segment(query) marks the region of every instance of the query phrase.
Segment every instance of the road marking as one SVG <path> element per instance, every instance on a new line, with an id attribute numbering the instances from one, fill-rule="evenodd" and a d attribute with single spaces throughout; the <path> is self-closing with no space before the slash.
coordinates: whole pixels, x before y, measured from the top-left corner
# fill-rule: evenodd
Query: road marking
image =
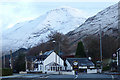
<path id="1" fill-rule="evenodd" d="M 114 76 L 112 74 L 111 77 L 112 75 L 112 80 L 114 80 Z"/>
<path id="2" fill-rule="evenodd" d="M 40 76 L 40 78 L 48 78 L 50 76 Z"/>
<path id="3" fill-rule="evenodd" d="M 78 74 L 77 76 L 76 74 L 74 79 L 76 80 L 78 78 Z"/>

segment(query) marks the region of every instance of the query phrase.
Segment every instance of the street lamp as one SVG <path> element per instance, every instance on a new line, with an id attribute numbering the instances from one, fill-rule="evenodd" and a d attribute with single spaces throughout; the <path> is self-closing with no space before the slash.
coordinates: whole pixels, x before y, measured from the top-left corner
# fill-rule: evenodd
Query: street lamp
<path id="1" fill-rule="evenodd" d="M 87 58 L 90 60 L 92 60 L 92 58 L 90 57 Z"/>
<path id="2" fill-rule="evenodd" d="M 57 53 L 56 55 L 56 64 L 57 62 Z M 56 43 L 56 41 L 54 40 L 51 42 Z M 57 64 L 56 66 L 56 72 L 57 70 Z"/>
<path id="3" fill-rule="evenodd" d="M 57 41 L 52 41 L 54 43 Z"/>
<path id="4" fill-rule="evenodd" d="M 58 54 L 60 54 L 60 42 L 58 42 L 58 47 L 59 49 L 58 49 Z M 57 63 L 57 55 L 56 55 L 56 63 Z M 55 39 L 54 41 L 51 42 L 56 43 Z M 60 65 L 60 58 L 59 58 L 59 65 Z M 60 67 L 58 69 L 59 69 L 59 74 L 60 74 Z M 61 57 L 59 56 L 59 57 Z"/>

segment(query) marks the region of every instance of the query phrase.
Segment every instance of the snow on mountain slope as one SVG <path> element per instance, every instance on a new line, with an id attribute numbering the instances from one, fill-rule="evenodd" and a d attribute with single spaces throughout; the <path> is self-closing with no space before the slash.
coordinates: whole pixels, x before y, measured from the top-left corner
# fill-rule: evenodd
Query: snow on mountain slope
<path id="1" fill-rule="evenodd" d="M 41 39 L 45 40 L 46 36 L 50 33 L 50 31 L 56 30 L 65 34 L 68 33 L 68 32 L 73 30 L 83 23 L 84 23 L 86 19 L 83 17 L 81 16 L 83 16 L 79 10 L 77 9 L 72 8 L 68 7 L 61 7 L 61 8 L 50 10 L 52 11 L 49 11 L 45 14 L 33 20 L 27 21 L 20 23 L 18 23 L 13 27 L 4 32 L 3 33 L 3 42 L 2 49 L 3 47 L 3 52 L 5 51 L 9 51 L 10 49 L 15 50 L 16 50 L 22 47 L 25 48 L 29 48 L 36 45 L 41 42 L 40 41 Z"/>
<path id="2" fill-rule="evenodd" d="M 72 31 L 67 34 L 69 37 L 69 38 L 73 39 L 73 43 L 75 41 L 77 41 L 84 38 L 85 36 L 90 35 L 98 35 L 100 30 L 100 25 L 102 29 L 102 31 L 104 34 L 105 36 L 105 34 L 114 36 L 118 36 L 118 20 L 119 22 L 118 17 L 118 4 L 114 4 L 116 5 L 113 5 L 103 10 L 94 16 L 89 18 L 84 22 L 86 23 L 84 23 L 74 30 Z M 119 9 L 120 11 L 120 8 Z"/>

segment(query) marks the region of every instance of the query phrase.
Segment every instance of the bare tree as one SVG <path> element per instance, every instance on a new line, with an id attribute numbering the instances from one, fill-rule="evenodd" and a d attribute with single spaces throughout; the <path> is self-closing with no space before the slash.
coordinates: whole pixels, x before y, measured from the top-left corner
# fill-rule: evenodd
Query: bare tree
<path id="1" fill-rule="evenodd" d="M 96 36 L 89 36 L 87 37 L 83 40 L 84 42 L 84 44 L 87 51 L 88 49 L 88 54 L 86 55 L 92 57 L 92 59 L 93 61 L 100 60 L 99 47 L 99 38 Z"/>
<path id="2" fill-rule="evenodd" d="M 54 50 L 58 53 L 60 47 L 60 52 L 62 52 L 66 54 L 70 53 L 69 52 L 69 39 L 63 34 L 56 31 L 53 31 L 55 32 L 51 32 L 46 38 L 49 40 L 46 42 L 41 42 L 41 43 L 34 47 L 29 50 L 28 55 L 34 56 L 38 55 L 41 51 L 43 52 L 51 50 Z M 52 42 L 55 41 L 55 43 Z"/>
<path id="3" fill-rule="evenodd" d="M 97 36 L 89 36 L 87 37 L 83 40 L 85 44 L 85 47 L 88 51 L 88 56 L 90 56 L 95 60 L 100 60 L 100 50 L 98 49 L 100 49 L 99 45 L 100 45 L 99 41 L 99 37 Z M 117 43 L 118 40 L 115 38 L 116 37 L 105 35 L 102 37 L 102 47 L 103 55 L 103 59 L 111 58 L 113 53 L 117 50 L 118 41 Z"/>
<path id="4" fill-rule="evenodd" d="M 116 38 L 112 36 L 105 35 L 105 37 L 104 35 L 102 40 L 104 41 L 102 41 L 103 43 L 102 42 L 103 48 L 103 59 L 106 58 L 111 58 L 113 53 L 115 53 L 117 49 L 117 43 L 118 45 Z"/>
<path id="5" fill-rule="evenodd" d="M 57 52 L 59 52 L 59 48 L 60 50 L 60 51 L 66 54 L 68 54 L 70 52 L 69 47 L 69 40 L 66 35 L 63 34 L 59 32 L 55 31 L 53 32 L 52 32 L 47 36 L 49 44 L 50 45 L 52 45 L 52 48 Z M 55 43 L 52 42 L 55 41 Z"/>

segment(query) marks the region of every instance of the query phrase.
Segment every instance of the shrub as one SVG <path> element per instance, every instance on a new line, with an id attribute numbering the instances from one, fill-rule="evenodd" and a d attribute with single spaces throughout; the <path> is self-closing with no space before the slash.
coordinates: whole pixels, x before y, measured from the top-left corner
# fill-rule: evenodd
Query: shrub
<path id="1" fill-rule="evenodd" d="M 6 76 L 11 75 L 13 74 L 13 70 L 8 68 L 4 68 L 6 69 L 1 69 L 0 70 L 2 70 L 2 76 Z"/>
<path id="2" fill-rule="evenodd" d="M 110 66 L 105 66 L 104 68 L 103 66 L 103 71 L 105 71 L 110 70 Z"/>

